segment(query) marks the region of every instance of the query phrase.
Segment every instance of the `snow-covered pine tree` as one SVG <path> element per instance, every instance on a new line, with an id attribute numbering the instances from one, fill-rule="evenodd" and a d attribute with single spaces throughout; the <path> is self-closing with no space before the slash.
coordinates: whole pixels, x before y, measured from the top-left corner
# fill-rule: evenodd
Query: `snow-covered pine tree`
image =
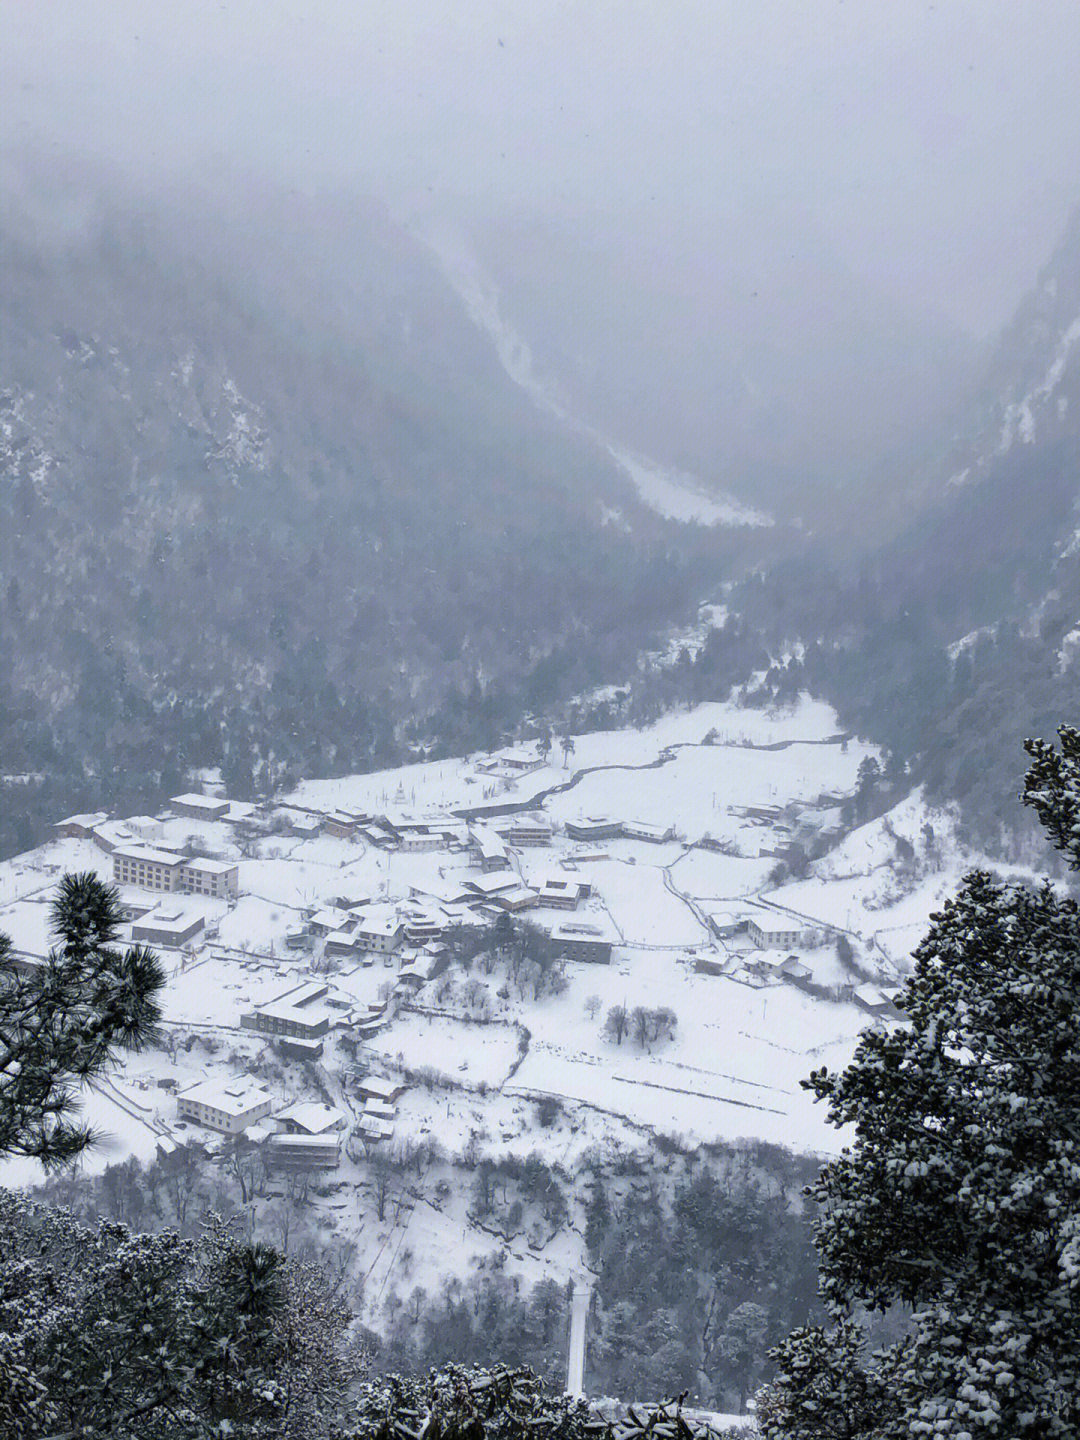
<path id="1" fill-rule="evenodd" d="M 776 1440 L 929 1436 L 942 1440 L 1060 1440 L 1080 1434 L 1080 909 L 1048 885 L 1033 891 L 975 871 L 932 922 L 900 1001 L 907 1024 L 865 1032 L 850 1065 L 841 1075 L 818 1070 L 806 1083 L 829 1107 L 833 1124 L 854 1127 L 855 1143 L 825 1168 L 810 1192 L 820 1209 L 817 1230 L 823 1296 L 839 1328 L 832 1333 L 800 1331 L 774 1354 L 780 1370 L 763 1408 L 763 1434 Z M 1074 868 L 1080 868 L 1080 733 L 1063 728 L 1061 753 L 1043 742 L 1026 743 L 1033 760 L 1023 796 Z M 850 1325 L 860 1306 L 882 1311 L 897 1302 L 913 1309 L 910 1333 L 864 1368 Z"/>
<path id="2" fill-rule="evenodd" d="M 73 1086 L 100 1072 L 121 1049 L 136 1049 L 150 1040 L 160 1016 L 157 998 L 165 977 L 155 953 L 140 944 L 117 949 L 120 918 L 116 890 L 90 873 L 64 875 L 51 913 L 56 942 L 43 966 L 29 970 L 20 967 L 8 936 L 0 934 L 0 1154 L 20 1153 L 38 1158 L 45 1165 L 63 1164 L 79 1155 L 94 1139 L 89 1129 L 76 1119 Z"/>

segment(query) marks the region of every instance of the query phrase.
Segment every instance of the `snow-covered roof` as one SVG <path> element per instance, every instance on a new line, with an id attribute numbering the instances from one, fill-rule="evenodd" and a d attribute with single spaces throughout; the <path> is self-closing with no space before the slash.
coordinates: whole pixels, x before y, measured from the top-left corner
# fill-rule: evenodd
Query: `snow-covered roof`
<path id="1" fill-rule="evenodd" d="M 389 937 L 397 933 L 402 927 L 402 921 L 395 904 L 376 907 L 371 907 L 360 912 L 356 932 L 358 937 L 363 936 Z"/>
<path id="2" fill-rule="evenodd" d="M 177 1098 L 194 1103 L 199 1103 L 236 1118 L 272 1101 L 270 1091 L 250 1080 L 225 1077 L 201 1080 L 179 1092 Z"/>
<path id="3" fill-rule="evenodd" d="M 598 919 L 582 919 L 578 918 L 561 921 L 552 926 L 550 932 L 551 940 L 557 942 L 563 940 L 582 942 L 618 944 L 619 938 L 611 926 Z"/>
<path id="4" fill-rule="evenodd" d="M 855 989 L 852 996 L 858 1004 L 867 1009 L 887 1009 L 893 1004 L 892 999 L 884 993 L 882 989 L 872 984 L 863 984 Z"/>
<path id="5" fill-rule="evenodd" d="M 548 874 L 540 876 L 533 875 L 530 882 L 534 887 L 538 885 L 542 894 L 549 891 L 560 894 L 571 893 L 580 893 L 583 889 L 587 889 L 587 883 L 564 873 L 562 874 Z"/>
<path id="6" fill-rule="evenodd" d="M 488 896 L 504 891 L 519 888 L 521 884 L 520 877 L 513 872 L 504 871 L 494 873 L 468 877 L 464 883 L 467 888 Z"/>
<path id="7" fill-rule="evenodd" d="M 386 1100 L 392 1100 L 404 1087 L 402 1082 L 368 1075 L 359 1082 L 359 1087 L 365 1095 Z"/>
<path id="8" fill-rule="evenodd" d="M 341 1110 L 324 1102 L 296 1101 L 274 1115 L 274 1120 L 295 1125 L 312 1136 L 342 1128 L 347 1122 L 347 1115 Z"/>
<path id="9" fill-rule="evenodd" d="M 229 806 L 229 802 L 225 799 L 212 797 L 199 793 L 191 792 L 171 797 L 170 804 L 174 806 L 182 805 L 190 809 L 198 809 L 206 811 L 206 813 L 216 815 Z"/>
<path id="10" fill-rule="evenodd" d="M 185 857 L 151 847 L 131 846 L 133 847 L 118 848 L 114 853 L 116 857 L 141 862 L 176 867 L 188 863 Z"/>
<path id="11" fill-rule="evenodd" d="M 518 883 L 510 887 L 499 890 L 495 896 L 497 903 L 508 904 L 523 903 L 530 900 L 536 901 L 539 897 L 537 892 L 524 884 Z"/>
<path id="12" fill-rule="evenodd" d="M 750 917 L 750 921 L 762 934 L 773 934 L 784 935 L 800 932 L 805 928 L 804 923 L 794 918 L 764 916 L 759 914 Z"/>
<path id="13" fill-rule="evenodd" d="M 326 995 L 329 987 L 323 982 L 317 981 L 308 981 L 292 987 L 274 998 L 269 1004 L 284 1004 L 295 1008 L 299 1008 Z"/>
<path id="14" fill-rule="evenodd" d="M 85 814 L 78 814 L 67 817 L 57 822 L 53 828 L 59 828 L 67 826 L 76 826 L 85 830 L 91 830 L 105 823 L 108 819 L 108 812 L 92 812 Z"/>
<path id="15" fill-rule="evenodd" d="M 187 861 L 188 869 L 200 871 L 204 873 L 221 875 L 238 871 L 237 863 L 230 863 L 207 857 L 196 856 Z"/>
<path id="16" fill-rule="evenodd" d="M 496 832 L 502 835 L 507 834 L 519 829 L 541 830 L 550 834 L 552 827 L 551 822 L 546 816 L 533 812 L 521 814 L 515 814 L 496 818 L 491 823 Z"/>
<path id="17" fill-rule="evenodd" d="M 361 1119 L 360 1126 L 361 1133 L 369 1138 L 376 1139 L 387 1139 L 393 1134 L 394 1124 L 392 1120 L 373 1116 L 365 1116 Z"/>
<path id="18" fill-rule="evenodd" d="M 340 1144 L 340 1137 L 333 1132 L 318 1134 L 304 1134 L 280 1132 L 269 1136 L 270 1147 L 284 1149 L 322 1151 L 329 1143 Z"/>
<path id="19" fill-rule="evenodd" d="M 136 923 L 138 927 L 151 927 L 161 930 L 173 930 L 180 931 L 188 928 L 194 923 L 205 924 L 205 914 L 189 908 L 169 906 L 155 908 L 139 917 Z"/>

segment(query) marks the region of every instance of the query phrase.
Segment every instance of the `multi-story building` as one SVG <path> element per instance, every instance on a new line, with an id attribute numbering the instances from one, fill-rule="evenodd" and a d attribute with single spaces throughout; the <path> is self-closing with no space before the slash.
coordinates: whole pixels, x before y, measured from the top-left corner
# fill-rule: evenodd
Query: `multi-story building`
<path id="1" fill-rule="evenodd" d="M 805 932 L 790 921 L 778 917 L 776 920 L 748 920 L 747 933 L 752 943 L 759 948 L 772 949 L 796 947 L 805 941 Z"/>
<path id="2" fill-rule="evenodd" d="M 557 876 L 548 876 L 541 881 L 539 887 L 539 903 L 544 906 L 572 910 L 576 909 L 581 900 L 588 897 L 592 888 L 587 883 L 574 879 L 567 879 Z"/>
<path id="3" fill-rule="evenodd" d="M 327 984 L 319 982 L 307 982 L 286 992 L 274 1000 L 241 1017 L 242 1026 L 271 1036 L 296 1038 L 307 1041 L 317 1040 L 327 1033 L 330 1020 L 322 1009 L 308 1009 L 314 1001 L 324 998 L 328 992 Z"/>
<path id="4" fill-rule="evenodd" d="M 130 846 L 114 849 L 113 854 L 113 880 L 119 884 L 128 884 L 151 890 L 197 894 L 210 898 L 233 899 L 238 895 L 238 865 L 202 857 L 189 858 L 149 847 Z"/>
<path id="5" fill-rule="evenodd" d="M 486 827 L 478 825 L 473 827 L 470 833 L 469 844 L 476 856 L 481 869 L 485 873 L 494 872 L 510 868 L 510 858 L 505 843 L 491 830 Z"/>
<path id="6" fill-rule="evenodd" d="M 610 963 L 614 941 L 610 934 L 602 925 L 581 920 L 567 920 L 553 927 L 550 933 L 552 942 L 558 953 L 568 959 L 605 964 Z"/>
<path id="7" fill-rule="evenodd" d="M 544 816 L 537 814 L 521 814 L 507 817 L 495 821 L 493 827 L 505 843 L 520 847 L 545 846 L 551 843 L 552 835 L 552 825 Z"/>
<path id="8" fill-rule="evenodd" d="M 622 822 L 607 816 L 582 816 L 572 820 L 567 820 L 565 826 L 567 835 L 573 839 L 594 841 L 617 838 L 622 834 Z"/>
<path id="9" fill-rule="evenodd" d="M 236 899 L 239 893 L 238 864 L 203 857 L 194 857 L 187 860 L 181 875 L 181 889 L 188 893 L 197 894 L 218 899 Z"/>
<path id="10" fill-rule="evenodd" d="M 118 884 L 130 884 L 145 889 L 170 892 L 182 890 L 182 871 L 187 862 L 183 856 L 149 847 L 131 846 L 113 851 L 113 879 Z"/>
<path id="11" fill-rule="evenodd" d="M 389 954 L 396 950 L 401 943 L 404 933 L 404 923 L 395 905 L 372 906 L 360 912 L 354 932 L 357 948 L 383 954 Z"/>
<path id="12" fill-rule="evenodd" d="M 515 913 L 534 907 L 538 904 L 539 897 L 536 891 L 522 884 L 518 884 L 510 888 L 501 890 L 492 896 L 495 905 L 500 909 L 507 912 Z"/>
<path id="13" fill-rule="evenodd" d="M 341 1144 L 348 1120 L 344 1112 L 328 1104 L 312 1102 L 296 1102 L 272 1117 L 281 1130 L 269 1138 L 268 1155 L 272 1165 L 289 1168 L 334 1168 L 339 1164 Z"/>
<path id="14" fill-rule="evenodd" d="M 249 1080 L 226 1078 L 199 1081 L 178 1094 L 177 1102 L 180 1119 L 191 1120 L 227 1135 L 235 1135 L 270 1114 L 274 1101 L 269 1091 Z"/>

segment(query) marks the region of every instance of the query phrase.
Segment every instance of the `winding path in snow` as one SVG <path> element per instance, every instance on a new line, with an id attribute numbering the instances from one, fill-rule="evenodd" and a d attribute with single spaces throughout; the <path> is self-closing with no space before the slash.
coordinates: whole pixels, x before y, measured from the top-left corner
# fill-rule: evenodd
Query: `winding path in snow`
<path id="1" fill-rule="evenodd" d="M 529 812 L 541 807 L 551 796 L 567 793 L 592 774 L 617 771 L 630 772 L 658 769 L 674 761 L 680 751 L 690 749 L 731 749 L 765 751 L 782 751 L 799 745 L 820 746 L 841 744 L 846 737 L 841 733 L 829 737 L 814 739 L 790 739 L 758 744 L 746 741 L 718 741 L 707 744 L 700 741 L 675 742 L 664 747 L 652 761 L 635 763 L 625 762 L 587 766 L 575 771 L 566 780 L 549 786 L 527 798 L 452 809 L 450 814 L 465 821 L 499 817 Z"/>

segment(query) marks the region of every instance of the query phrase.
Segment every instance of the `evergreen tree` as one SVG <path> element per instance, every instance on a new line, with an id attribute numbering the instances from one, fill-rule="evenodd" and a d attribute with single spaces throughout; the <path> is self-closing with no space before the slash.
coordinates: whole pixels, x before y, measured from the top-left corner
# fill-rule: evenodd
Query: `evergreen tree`
<path id="1" fill-rule="evenodd" d="M 122 1049 L 137 1049 L 151 1040 L 160 1014 L 157 998 L 165 977 L 155 954 L 144 946 L 115 947 L 120 921 L 116 890 L 90 873 L 64 876 L 51 914 L 57 942 L 42 967 L 21 967 L 8 937 L 0 934 L 0 1153 L 32 1155 L 46 1165 L 59 1165 L 81 1154 L 94 1140 L 89 1127 L 73 1118 L 77 1107 L 73 1086 L 101 1072 Z"/>
<path id="2" fill-rule="evenodd" d="M 877 1381 L 863 1366 L 850 1327 L 826 1336 L 806 1330 L 780 1350 L 782 1400 L 770 1410 L 766 1436 L 854 1435 L 893 1438 L 921 1434 L 960 1440 L 1064 1440 L 1080 1433 L 1080 907 L 1047 885 L 1035 891 L 975 871 L 932 923 L 900 1001 L 907 1025 L 865 1032 L 850 1066 L 840 1075 L 818 1070 L 806 1083 L 828 1106 L 833 1124 L 854 1127 L 854 1144 L 825 1168 L 810 1192 L 819 1205 L 818 1241 L 824 1297 L 835 1317 L 849 1321 L 860 1305 L 879 1312 L 898 1302 L 914 1311 L 909 1335 L 876 1356 Z M 1065 728 L 1060 753 L 1041 741 L 1027 743 L 1034 761 L 1023 794 L 1073 868 L 1080 868 L 1080 734 Z M 813 1430 L 821 1405 L 819 1372 L 809 1360 L 826 1352 L 846 1391 L 872 1397 L 855 1429 Z"/>

